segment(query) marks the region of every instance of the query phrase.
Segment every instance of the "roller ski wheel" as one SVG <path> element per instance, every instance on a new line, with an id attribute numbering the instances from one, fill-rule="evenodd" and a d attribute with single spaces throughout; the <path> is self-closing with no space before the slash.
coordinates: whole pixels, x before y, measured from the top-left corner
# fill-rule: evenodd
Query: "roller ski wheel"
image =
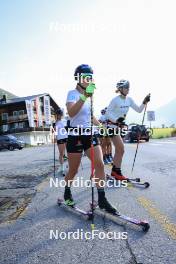
<path id="1" fill-rule="evenodd" d="M 140 226 L 141 225 L 142 226 L 142 230 L 145 232 L 147 232 L 150 228 L 150 227 L 149 223 L 145 222 L 141 222 Z"/>
<path id="2" fill-rule="evenodd" d="M 147 182 L 144 183 L 145 188 L 147 188 L 151 185 Z"/>
<path id="3" fill-rule="evenodd" d="M 146 189 L 147 188 L 151 185 L 147 182 L 142 183 L 144 182 L 134 182 L 130 181 L 130 182 L 132 185 L 132 186 L 136 187 L 140 187 L 141 189 L 141 187 Z"/>

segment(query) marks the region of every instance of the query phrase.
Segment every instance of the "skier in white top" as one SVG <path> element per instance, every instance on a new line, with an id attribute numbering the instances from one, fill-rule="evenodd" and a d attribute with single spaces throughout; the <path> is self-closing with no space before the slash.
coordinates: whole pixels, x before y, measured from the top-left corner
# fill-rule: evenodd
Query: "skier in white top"
<path id="1" fill-rule="evenodd" d="M 112 154 L 112 145 L 110 137 L 107 135 L 101 135 L 99 136 L 102 149 L 103 156 L 103 160 L 105 165 L 109 163 L 112 163 L 113 159 Z M 99 119 L 99 121 L 103 126 L 104 127 L 107 129 L 108 127 L 106 116 L 106 112 L 107 108 L 106 106 L 105 108 L 101 110 L 101 115 Z"/>
<path id="2" fill-rule="evenodd" d="M 136 105 L 132 98 L 128 96 L 130 85 L 129 81 L 127 80 L 121 80 L 117 83 L 116 88 L 117 88 L 116 93 L 120 93 L 119 95 L 113 98 L 108 107 L 106 112 L 106 116 L 109 123 L 109 127 L 111 127 L 111 131 L 109 131 L 109 134 L 115 147 L 115 153 L 113 161 L 113 165 L 111 173 L 111 175 L 115 177 L 115 179 L 120 180 L 125 180 L 128 178 L 124 176 L 123 175 L 121 171 L 121 166 L 122 160 L 124 153 L 124 144 L 122 139 L 120 133 L 117 133 L 117 129 L 119 132 L 119 127 L 120 125 L 125 119 L 130 107 L 136 111 L 136 112 L 141 113 L 145 107 L 145 106 L 150 100 L 150 94 L 147 95 L 140 106 Z"/>
<path id="3" fill-rule="evenodd" d="M 91 110 L 90 97 L 93 96 L 94 91 L 93 76 L 93 70 L 89 65 L 85 64 L 80 64 L 75 70 L 74 77 L 77 82 L 75 89 L 68 92 L 66 104 L 69 117 L 70 117 L 70 129 L 73 130 L 68 133 L 67 149 L 69 168 L 68 172 L 65 178 L 66 183 L 64 195 L 65 203 L 70 206 L 73 206 L 75 203 L 72 196 L 70 185 L 69 183 L 72 182 L 78 170 L 81 160 L 83 151 L 85 152 L 87 157 L 91 160 L 91 144 L 93 144 L 94 150 L 94 156 L 95 176 L 97 180 L 96 184 L 98 193 L 98 204 L 100 208 L 105 210 L 110 213 L 116 213 L 116 209 L 110 204 L 105 195 L 104 187 L 102 187 L 100 183 L 105 180 L 105 176 L 103 160 L 101 148 L 96 134 L 93 135 L 93 141 L 90 133 L 85 132 L 88 128 L 90 132 L 91 124 Z M 93 116 L 93 123 L 97 126 L 101 126 L 100 122 Z M 77 135 L 73 132 L 76 127 L 79 133 Z M 83 128 L 83 131 L 80 130 L 80 127 Z"/>
<path id="4" fill-rule="evenodd" d="M 59 157 L 60 167 L 58 171 L 58 173 L 60 173 L 64 176 L 65 176 L 64 171 L 64 159 L 66 147 L 67 139 L 68 137 L 66 129 L 65 130 L 65 125 L 62 119 L 63 115 L 63 111 L 59 108 L 56 113 L 56 118 L 57 118 L 55 126 L 57 142 L 58 149 L 59 153 Z"/>

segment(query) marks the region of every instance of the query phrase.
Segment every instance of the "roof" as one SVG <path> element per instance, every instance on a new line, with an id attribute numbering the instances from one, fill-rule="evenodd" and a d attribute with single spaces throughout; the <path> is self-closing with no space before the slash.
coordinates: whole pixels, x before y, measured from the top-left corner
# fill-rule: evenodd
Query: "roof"
<path id="1" fill-rule="evenodd" d="M 12 99 L 8 99 L 6 103 L 8 104 L 13 103 L 23 102 L 23 101 L 27 100 L 31 100 L 37 98 L 35 97 L 40 97 L 45 95 L 49 95 L 46 93 L 42 94 L 39 94 L 30 96 L 22 97 L 16 97 Z"/>
<path id="2" fill-rule="evenodd" d="M 37 97 L 49 96 L 55 106 L 55 108 L 58 108 L 59 107 L 55 101 L 53 99 L 48 93 L 42 93 L 44 94 L 39 94 L 30 96 L 22 97 L 17 97 L 10 99 L 7 100 L 6 103 L 1 104 L 0 102 L 0 108 L 6 106 L 8 106 L 10 104 L 14 104 L 18 103 L 25 102 L 25 100 L 31 100 L 36 98 Z"/>

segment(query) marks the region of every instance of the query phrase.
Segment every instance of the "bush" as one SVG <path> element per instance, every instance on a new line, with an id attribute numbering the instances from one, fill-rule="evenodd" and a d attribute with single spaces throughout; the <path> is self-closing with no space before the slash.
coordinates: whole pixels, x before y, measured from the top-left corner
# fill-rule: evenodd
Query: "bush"
<path id="1" fill-rule="evenodd" d="M 171 131 L 171 136 L 174 137 L 176 137 L 176 129 L 173 129 L 172 133 Z"/>
<path id="2" fill-rule="evenodd" d="M 157 139 L 170 137 L 175 135 L 172 134 L 174 130 L 176 133 L 176 129 L 170 128 L 155 128 L 157 129 L 153 129 L 153 133 L 152 138 Z"/>

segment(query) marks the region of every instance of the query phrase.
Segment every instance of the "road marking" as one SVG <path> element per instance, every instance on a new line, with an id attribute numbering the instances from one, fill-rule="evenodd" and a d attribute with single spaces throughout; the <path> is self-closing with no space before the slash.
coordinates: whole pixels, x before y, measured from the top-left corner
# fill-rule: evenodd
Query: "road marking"
<path id="1" fill-rule="evenodd" d="M 176 144 L 176 142 L 166 141 L 161 141 L 158 143 L 167 144 Z"/>
<path id="2" fill-rule="evenodd" d="M 161 146 L 163 144 L 159 143 L 149 143 L 149 145 L 157 146 Z"/>
<path id="3" fill-rule="evenodd" d="M 163 146 L 163 144 L 167 144 L 174 145 L 176 144 L 176 142 L 157 142 L 153 143 L 149 143 L 149 145 L 158 146 Z"/>
<path id="4" fill-rule="evenodd" d="M 164 141 L 160 141 L 158 142 L 152 142 L 144 143 L 140 142 L 140 145 L 145 146 L 149 146 L 147 145 L 151 146 L 149 145 L 154 146 L 163 146 L 163 144 L 165 144 L 176 145 L 176 142 L 166 141 L 168 142 Z M 125 144 L 126 146 L 135 147 L 136 147 L 137 144 L 136 143 L 134 144 Z"/>
<path id="5" fill-rule="evenodd" d="M 176 224 L 175 224 L 171 222 L 170 221 L 167 216 L 162 213 L 156 208 L 154 206 L 152 203 L 153 202 L 149 200 L 144 197 L 138 197 L 138 201 L 148 212 L 156 221 L 160 223 L 160 224 L 163 228 L 168 234 L 172 239 L 176 240 Z"/>
<path id="6" fill-rule="evenodd" d="M 17 208 L 15 212 L 13 213 L 3 222 L 1 224 L 7 223 L 11 223 L 12 221 L 17 220 L 17 218 L 22 216 L 26 214 L 24 213 L 26 213 L 28 204 L 31 202 L 31 197 L 27 197 L 29 198 L 25 198 L 23 203 L 18 207 Z"/>

